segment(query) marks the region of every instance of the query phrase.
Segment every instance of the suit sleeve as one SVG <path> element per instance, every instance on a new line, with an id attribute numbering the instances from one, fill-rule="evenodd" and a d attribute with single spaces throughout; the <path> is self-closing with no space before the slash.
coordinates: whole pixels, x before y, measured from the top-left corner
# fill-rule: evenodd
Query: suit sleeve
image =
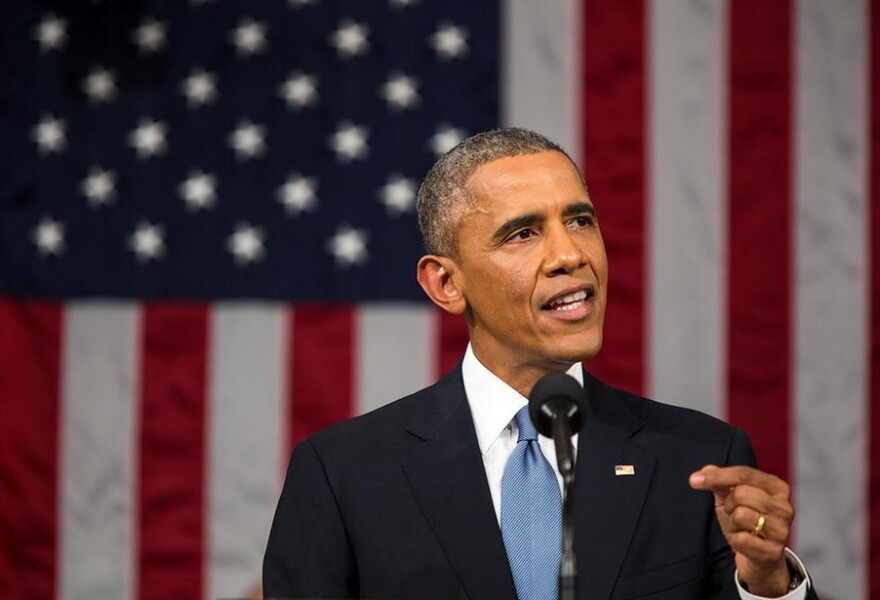
<path id="1" fill-rule="evenodd" d="M 341 598 L 358 597 L 355 563 L 337 502 L 321 460 L 312 444 L 307 440 L 297 445 L 292 454 L 284 486 L 271 528 L 263 563 L 263 585 L 265 597 L 316 597 Z"/>

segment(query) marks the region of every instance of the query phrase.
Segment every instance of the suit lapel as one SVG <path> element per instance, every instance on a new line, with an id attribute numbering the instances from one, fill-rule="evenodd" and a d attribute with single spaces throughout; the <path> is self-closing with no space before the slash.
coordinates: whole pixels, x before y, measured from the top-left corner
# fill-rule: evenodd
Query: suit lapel
<path id="1" fill-rule="evenodd" d="M 408 431 L 425 441 L 403 465 L 413 492 L 449 562 L 458 575 L 467 595 L 472 598 L 517 598 L 492 502 L 475 432 L 458 368 L 434 387 L 409 425 Z M 585 372 L 585 388 L 592 413 L 579 435 L 575 494 L 576 546 L 578 560 L 580 599 L 604 600 L 610 597 L 638 521 L 654 470 L 655 457 L 630 439 L 641 427 L 641 421 L 630 412 L 612 390 Z M 615 475 L 617 465 L 632 465 L 635 475 Z"/>
<path id="2" fill-rule="evenodd" d="M 458 575 L 467 595 L 472 598 L 515 598 L 516 594 L 496 518 L 469 407 L 466 400 L 459 368 L 433 387 L 433 396 L 426 399 L 408 427 L 411 433 L 423 439 L 424 443 L 403 465 L 413 492 L 449 562 Z"/>
<path id="3" fill-rule="evenodd" d="M 615 397 L 615 392 L 585 373 L 585 388 L 592 413 L 579 434 L 575 486 L 575 512 L 576 516 L 575 539 L 579 573 L 579 597 L 591 600 L 603 600 L 609 598 L 625 557 L 642 509 L 652 476 L 655 462 L 654 456 L 629 439 L 641 428 L 641 422 L 627 410 L 620 398 Z M 633 475 L 615 473 L 615 466 L 631 466 L 634 471 Z"/>

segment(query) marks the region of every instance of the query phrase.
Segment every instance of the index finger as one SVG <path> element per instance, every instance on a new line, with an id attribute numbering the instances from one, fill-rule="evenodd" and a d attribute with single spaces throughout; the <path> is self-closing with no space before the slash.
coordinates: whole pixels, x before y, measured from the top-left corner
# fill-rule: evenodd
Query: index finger
<path id="1" fill-rule="evenodd" d="M 749 485 L 764 490 L 767 494 L 789 496 L 789 486 L 785 481 L 773 475 L 748 466 L 740 466 L 719 467 L 708 465 L 690 476 L 690 484 L 696 489 L 719 492 L 741 485 Z"/>

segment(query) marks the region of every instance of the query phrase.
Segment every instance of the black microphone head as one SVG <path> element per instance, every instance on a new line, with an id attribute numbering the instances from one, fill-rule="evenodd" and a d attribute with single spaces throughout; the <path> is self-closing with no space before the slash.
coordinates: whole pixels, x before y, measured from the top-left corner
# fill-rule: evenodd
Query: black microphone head
<path id="1" fill-rule="evenodd" d="M 563 373 L 551 373 L 540 378 L 533 388 L 529 398 L 529 413 L 532 421 L 539 433 L 547 437 L 553 437 L 552 430 L 553 413 L 560 412 L 568 419 L 572 434 L 577 433 L 588 415 L 588 407 L 586 402 L 584 389 L 575 378 Z"/>

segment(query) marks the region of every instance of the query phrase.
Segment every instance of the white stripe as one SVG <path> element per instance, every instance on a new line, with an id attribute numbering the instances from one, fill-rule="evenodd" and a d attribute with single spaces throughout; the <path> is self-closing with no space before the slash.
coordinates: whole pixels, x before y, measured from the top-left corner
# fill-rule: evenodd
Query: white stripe
<path id="1" fill-rule="evenodd" d="M 364 413 L 425 387 L 434 381 L 437 347 L 437 336 L 436 309 L 427 305 L 389 304 L 365 304 L 357 311 L 356 356 L 356 392 L 355 409 L 358 414 Z"/>
<path id="2" fill-rule="evenodd" d="M 65 315 L 62 386 L 60 533 L 59 598 L 65 600 L 104 598 L 132 598 L 135 585 L 134 568 L 134 490 L 135 454 L 136 352 L 138 345 L 138 311 L 129 305 L 117 303 L 74 303 L 67 308 Z"/>
<path id="3" fill-rule="evenodd" d="M 213 310 L 209 380 L 209 487 L 208 512 L 210 557 L 205 598 L 246 596 L 261 581 L 261 561 L 277 497 L 279 474 L 283 460 L 283 383 L 285 375 L 285 312 L 282 306 L 274 304 L 222 304 Z"/>
<path id="4" fill-rule="evenodd" d="M 538 2 L 534 0 L 505 0 L 501 6 L 503 19 L 502 40 L 503 47 L 501 120 L 503 125 L 524 127 L 536 130 L 554 140 L 566 149 L 576 162 L 580 157 L 580 46 L 580 2 L 573 0 L 553 0 Z"/>
<path id="5" fill-rule="evenodd" d="M 650 31 L 650 184 L 650 279 L 649 393 L 661 400 L 694 408 L 710 414 L 723 415 L 722 402 L 725 327 L 723 296 L 726 268 L 725 237 L 725 179 L 722 168 L 724 153 L 726 31 L 724 6 L 720 0 L 656 0 L 648 4 Z"/>
<path id="6" fill-rule="evenodd" d="M 802 0 L 797 3 L 796 37 L 796 158 L 795 167 L 796 261 L 795 344 L 796 376 L 794 400 L 796 523 L 796 544 L 820 591 L 828 589 L 835 598 L 866 598 L 867 537 L 866 481 L 868 440 L 866 334 L 868 264 L 865 222 L 868 217 L 867 178 L 867 79 L 868 69 L 866 8 L 862 0 Z"/>

